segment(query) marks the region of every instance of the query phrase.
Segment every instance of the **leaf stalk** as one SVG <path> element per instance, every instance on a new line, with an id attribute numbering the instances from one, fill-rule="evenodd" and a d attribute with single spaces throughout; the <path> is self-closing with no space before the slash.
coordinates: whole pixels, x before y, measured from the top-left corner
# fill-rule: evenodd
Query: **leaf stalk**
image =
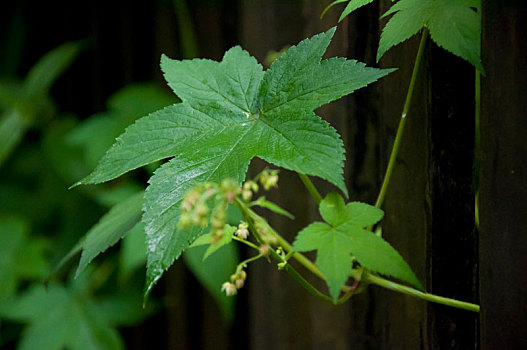
<path id="1" fill-rule="evenodd" d="M 479 305 L 439 296 L 433 294 L 422 292 L 413 288 L 403 285 L 394 282 L 380 277 L 367 272 L 365 272 L 362 279 L 364 281 L 394 291 L 408 295 L 431 302 L 445 305 L 478 313 L 480 312 L 480 307 Z"/>
<path id="2" fill-rule="evenodd" d="M 306 174 L 298 173 L 299 176 L 301 180 L 317 205 L 322 201 L 322 197 L 310 179 Z"/>
<path id="3" fill-rule="evenodd" d="M 426 45 L 428 34 L 428 29 L 423 29 L 417 56 L 415 61 L 411 78 L 405 102 L 399 123 L 394 143 L 391 152 L 387 168 L 381 188 L 374 207 L 380 208 L 382 207 L 390 181 L 397 158 L 399 153 L 401 142 L 404 132 L 407 117 L 410 107 L 418 75 L 419 69 L 423 60 L 424 53 L 424 49 Z"/>

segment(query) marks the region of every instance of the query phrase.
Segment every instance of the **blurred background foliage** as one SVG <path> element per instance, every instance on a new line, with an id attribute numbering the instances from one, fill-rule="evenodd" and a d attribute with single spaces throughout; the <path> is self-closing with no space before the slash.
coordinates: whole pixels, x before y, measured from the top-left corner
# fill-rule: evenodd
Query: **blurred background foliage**
<path id="1" fill-rule="evenodd" d="M 86 349 L 161 348 L 169 345 L 165 339 L 167 310 L 182 304 L 177 292 L 171 297 L 161 285 L 143 309 L 142 300 L 145 256 L 144 227 L 136 222 L 140 207 L 130 214 L 126 206 L 116 207 L 144 190 L 146 177 L 157 165 L 138 171 L 110 184 L 68 190 L 69 186 L 90 172 L 119 135 L 138 118 L 178 101 L 164 83 L 157 63 L 162 52 L 176 58 L 189 58 L 201 55 L 219 59 L 223 51 L 234 43 L 237 31 L 231 27 L 238 4 L 234 1 L 158 1 L 140 3 L 91 1 L 80 3 L 37 3 L 25 1 L 5 3 L 0 18 L 0 257 L 0 347 L 24 349 Z M 203 248 L 192 248 L 185 257 L 188 270 L 179 265 L 176 289 L 200 290 L 196 282 L 200 280 L 216 301 L 219 325 L 227 330 L 234 317 L 234 300 L 221 294 L 220 287 L 232 272 L 238 260 L 238 250 L 230 244 L 202 264 Z M 105 220 L 120 220 L 116 240 L 126 235 L 122 242 L 98 259 L 75 278 L 75 271 L 86 232 L 105 230 Z M 228 33 L 208 33 L 209 28 L 199 30 L 194 23 L 211 19 L 220 20 L 219 27 Z M 233 213 L 234 222 L 240 219 Z M 190 314 L 187 318 L 200 319 Z"/>

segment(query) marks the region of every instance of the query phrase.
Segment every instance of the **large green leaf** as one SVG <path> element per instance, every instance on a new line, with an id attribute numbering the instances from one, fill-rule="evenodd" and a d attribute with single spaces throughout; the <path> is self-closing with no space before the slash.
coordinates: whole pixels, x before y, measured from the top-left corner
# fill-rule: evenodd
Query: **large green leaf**
<path id="1" fill-rule="evenodd" d="M 335 130 L 313 113 L 314 109 L 341 97 L 386 75 L 392 71 L 364 67 L 362 63 L 341 58 L 321 60 L 334 32 L 332 29 L 292 47 L 265 72 L 255 59 L 239 47 L 235 47 L 226 52 L 221 62 L 199 59 L 179 61 L 162 56 L 161 66 L 169 85 L 183 102 L 166 108 L 141 119 L 129 127 L 106 154 L 92 174 L 77 184 L 98 183 L 110 180 L 126 172 L 161 159 L 177 156 L 157 170 L 150 180 L 145 196 L 144 217 L 147 239 L 147 294 L 162 274 L 202 231 L 198 229 L 182 230 L 177 227 L 180 214 L 180 204 L 185 192 L 200 182 L 233 178 L 239 183 L 244 180 L 248 164 L 253 157 L 258 157 L 285 168 L 328 180 L 346 193 L 342 172 L 344 160 L 342 141 Z"/>
<path id="2" fill-rule="evenodd" d="M 298 235 L 293 246 L 294 251 L 306 251 L 317 250 L 317 264 L 326 278 L 329 289 L 334 301 L 338 299 L 341 287 L 346 283 L 352 268 L 351 254 L 353 254 L 359 263 L 364 267 L 372 271 L 397 278 L 407 282 L 422 290 L 423 288 L 418 279 L 404 260 L 395 249 L 380 237 L 363 228 L 377 223 L 383 217 L 383 212 L 379 209 L 364 203 L 356 202 L 345 204 L 343 199 L 337 193 L 330 193 L 320 204 L 320 212 L 323 218 L 328 223 L 316 222 L 303 229 Z"/>
<path id="3" fill-rule="evenodd" d="M 84 121 L 71 132 L 68 135 L 68 141 L 74 145 L 79 146 L 83 149 L 85 157 L 84 162 L 89 164 L 91 168 L 95 167 L 101 158 L 112 145 L 117 137 L 131 124 L 135 122 L 138 118 L 177 102 L 177 98 L 172 94 L 166 92 L 152 85 L 146 84 L 134 84 L 126 87 L 118 91 L 109 98 L 108 105 L 108 112 L 94 115 Z"/>
<path id="4" fill-rule="evenodd" d="M 472 8 L 480 6 L 480 1 L 476 0 L 400 0 L 382 16 L 385 17 L 394 14 L 383 29 L 377 55 L 377 61 L 381 58 L 385 52 L 394 46 L 410 38 L 423 28 L 427 27 L 434 42 L 448 51 L 466 60 L 481 72 L 483 68 L 480 56 L 481 18 L 479 14 Z"/>

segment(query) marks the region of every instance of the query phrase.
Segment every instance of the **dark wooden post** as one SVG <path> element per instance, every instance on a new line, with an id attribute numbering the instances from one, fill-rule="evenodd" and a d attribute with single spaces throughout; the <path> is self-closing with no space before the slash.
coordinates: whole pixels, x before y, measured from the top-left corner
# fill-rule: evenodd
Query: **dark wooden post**
<path id="1" fill-rule="evenodd" d="M 408 119 L 402 147 L 384 207 L 386 214 L 383 226 L 383 236 L 400 251 L 430 292 L 477 303 L 476 278 L 477 273 L 472 180 L 472 152 L 474 137 L 474 69 L 460 59 L 442 50 L 429 40 Z M 359 296 L 352 306 L 360 311 L 365 320 L 354 317 L 352 323 L 362 328 L 352 332 L 360 343 L 360 348 L 373 349 L 462 349 L 475 348 L 477 341 L 477 314 L 432 304 L 373 287 L 367 298 L 369 309 L 364 311 L 359 304 Z M 380 117 L 381 163 L 379 174 L 383 174 L 396 132 L 420 39 L 416 37 L 387 52 L 381 63 L 383 67 L 399 67 L 398 71 L 383 80 L 380 85 L 381 102 L 378 108 Z M 379 16 L 391 6 L 391 1 L 383 1 L 380 8 Z M 349 20 L 357 20 L 357 15 Z"/>
<path id="2" fill-rule="evenodd" d="M 527 54 L 527 8 L 524 1 L 490 1 L 483 1 L 483 59 L 486 75 L 482 80 L 481 131 L 481 152 L 482 158 L 480 196 L 480 286 L 482 311 L 481 326 L 481 348 L 486 350 L 497 349 L 524 349 L 527 345 L 527 206 L 527 100 L 525 91 L 527 84 L 527 71 L 525 67 Z"/>

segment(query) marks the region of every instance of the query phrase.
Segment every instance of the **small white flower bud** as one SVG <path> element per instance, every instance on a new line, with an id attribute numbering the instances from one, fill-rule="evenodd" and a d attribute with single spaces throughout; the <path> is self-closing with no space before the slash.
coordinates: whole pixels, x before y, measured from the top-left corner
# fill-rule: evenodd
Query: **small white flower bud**
<path id="1" fill-rule="evenodd" d="M 232 283 L 228 282 L 225 282 L 222 286 L 221 291 L 223 291 L 225 292 L 227 296 L 232 296 L 236 295 L 237 291 L 237 290 L 236 286 Z"/>
<path id="2" fill-rule="evenodd" d="M 235 232 L 236 236 L 240 238 L 240 239 L 244 239 L 244 240 L 248 238 L 249 234 L 249 232 L 247 228 L 237 228 L 239 229 Z"/>
<path id="3" fill-rule="evenodd" d="M 245 280 L 240 278 L 235 281 L 235 285 L 237 289 L 239 289 L 243 287 L 245 282 Z"/>

